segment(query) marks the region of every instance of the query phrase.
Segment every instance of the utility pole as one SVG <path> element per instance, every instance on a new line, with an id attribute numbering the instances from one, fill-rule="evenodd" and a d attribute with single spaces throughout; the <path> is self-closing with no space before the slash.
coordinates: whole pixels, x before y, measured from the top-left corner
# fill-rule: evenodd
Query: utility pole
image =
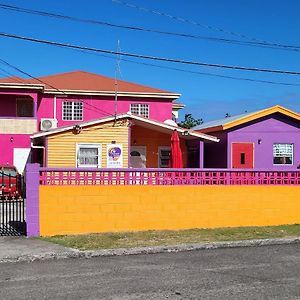
<path id="1" fill-rule="evenodd" d="M 118 53 L 116 58 L 115 73 L 115 91 L 114 108 L 114 112 L 115 120 L 116 122 L 116 118 L 118 111 L 118 93 L 119 89 L 118 82 L 118 77 L 121 76 L 120 63 L 121 57 L 121 53 L 120 42 L 118 39 L 117 44 L 117 51 L 119 54 Z"/>

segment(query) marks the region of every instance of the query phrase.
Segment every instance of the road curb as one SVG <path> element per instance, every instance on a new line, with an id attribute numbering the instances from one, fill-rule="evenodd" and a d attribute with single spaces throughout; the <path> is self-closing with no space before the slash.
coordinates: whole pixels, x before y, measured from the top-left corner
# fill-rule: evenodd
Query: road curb
<path id="1" fill-rule="evenodd" d="M 0 258 L 0 263 L 15 262 L 28 262 L 50 260 L 54 260 L 72 258 L 83 258 L 104 257 L 128 255 L 150 254 L 163 253 L 167 253 L 202 250 L 210 250 L 224 248 L 230 248 L 251 247 L 258 246 L 281 245 L 296 244 L 300 243 L 300 237 L 295 238 L 286 238 L 264 239 L 260 239 L 239 241 L 217 242 L 208 243 L 186 244 L 167 246 L 140 247 L 132 248 L 105 249 L 92 251 L 88 250 L 84 251 L 69 248 L 64 252 L 57 253 L 53 252 L 45 253 L 37 255 L 23 255 L 12 257 L 8 257 Z"/>

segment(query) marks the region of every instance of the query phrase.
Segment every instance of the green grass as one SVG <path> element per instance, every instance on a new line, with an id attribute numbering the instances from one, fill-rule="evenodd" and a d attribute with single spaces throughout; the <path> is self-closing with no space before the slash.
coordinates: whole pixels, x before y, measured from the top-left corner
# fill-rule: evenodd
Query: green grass
<path id="1" fill-rule="evenodd" d="M 297 225 L 289 225 L 262 227 L 248 227 L 228 228 L 206 229 L 196 229 L 173 231 L 153 231 L 133 232 L 111 233 L 103 233 L 80 235 L 71 235 L 47 237 L 41 237 L 41 239 L 68 247 L 84 250 L 109 249 L 122 248 L 128 248 L 148 246 L 160 246 L 175 245 L 189 243 L 214 242 L 221 241 L 230 241 L 256 239 L 280 238 L 287 237 L 300 237 L 300 225 L 296 224 Z"/>

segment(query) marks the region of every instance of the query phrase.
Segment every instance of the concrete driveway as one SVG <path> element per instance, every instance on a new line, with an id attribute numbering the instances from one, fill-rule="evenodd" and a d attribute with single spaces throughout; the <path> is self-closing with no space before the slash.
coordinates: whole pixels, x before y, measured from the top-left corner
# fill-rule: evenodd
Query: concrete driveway
<path id="1" fill-rule="evenodd" d="M 14 260 L 21 256 L 24 258 L 27 256 L 30 257 L 35 257 L 33 256 L 40 257 L 45 255 L 58 254 L 69 253 L 73 252 L 72 250 L 58 245 L 33 238 L 6 236 L 8 237 L 0 237 L 0 262 L 9 259 Z M 1 263 L 0 266 L 1 269 Z"/>
<path id="2" fill-rule="evenodd" d="M 208 250 L 164 254 L 138 255 L 114 257 L 102 257 L 87 259 L 75 259 L 40 261 L 29 263 L 6 263 L 0 264 L 0 299 L 300 299 L 300 244 L 291 245 L 271 246 Z"/>

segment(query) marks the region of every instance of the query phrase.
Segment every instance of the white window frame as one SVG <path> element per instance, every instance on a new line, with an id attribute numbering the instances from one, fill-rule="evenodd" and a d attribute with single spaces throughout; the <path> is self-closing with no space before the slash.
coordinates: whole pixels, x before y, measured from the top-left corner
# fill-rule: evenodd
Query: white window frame
<path id="1" fill-rule="evenodd" d="M 294 164 L 294 143 L 273 143 L 273 165 L 278 166 L 293 166 Z M 274 163 L 274 158 L 277 157 L 281 157 L 279 156 L 275 156 L 274 150 L 274 146 L 276 145 L 290 145 L 292 147 L 291 160 L 291 164 L 279 164 Z M 285 156 L 289 156 L 286 154 L 290 154 L 286 152 L 287 153 L 282 153 L 287 155 Z"/>
<path id="2" fill-rule="evenodd" d="M 93 167 L 101 168 L 102 162 L 102 145 L 97 143 L 77 143 L 76 146 L 76 167 L 85 168 L 95 168 Z M 98 150 L 98 159 L 97 166 L 93 165 L 80 165 L 79 167 L 79 149 L 82 148 L 97 148 Z"/>
<path id="3" fill-rule="evenodd" d="M 62 104 L 62 120 L 65 121 L 83 121 L 84 104 L 84 102 L 82 101 L 63 101 Z M 71 112 L 71 119 L 65 119 L 64 114 L 64 104 L 67 103 L 72 103 Z M 74 117 L 75 103 L 80 103 L 82 104 L 81 113 L 81 119 L 75 119 Z"/>
<path id="4" fill-rule="evenodd" d="M 170 166 L 162 166 L 161 163 L 161 152 L 162 150 L 166 150 L 170 151 L 170 155 L 171 153 L 171 147 L 169 146 L 159 146 L 158 149 L 158 167 L 161 168 L 167 168 Z M 171 160 L 171 157 L 170 158 Z"/>
<path id="5" fill-rule="evenodd" d="M 132 113 L 132 107 L 133 105 L 137 105 L 138 107 L 138 113 L 136 115 L 146 118 L 148 118 L 149 120 L 150 114 L 150 105 L 146 103 L 131 103 L 130 106 L 130 111 L 133 115 L 134 114 L 136 113 Z M 142 105 L 146 105 L 148 108 L 148 116 L 145 116 L 141 114 L 141 109 Z"/>

